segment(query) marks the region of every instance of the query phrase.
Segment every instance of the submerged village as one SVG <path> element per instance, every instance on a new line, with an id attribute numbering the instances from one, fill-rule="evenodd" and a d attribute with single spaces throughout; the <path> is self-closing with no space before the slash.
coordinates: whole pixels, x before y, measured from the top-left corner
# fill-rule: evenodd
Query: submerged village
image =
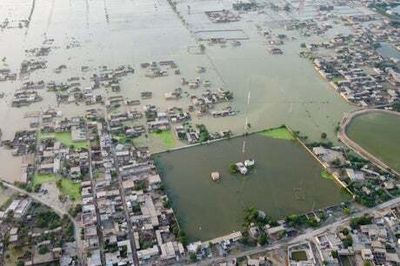
<path id="1" fill-rule="evenodd" d="M 400 8 L 399 2 L 387 0 L 328 0 L 152 1 L 68 1 L 4 0 L 0 5 L 0 265 L 111 265 L 400 265 Z"/>

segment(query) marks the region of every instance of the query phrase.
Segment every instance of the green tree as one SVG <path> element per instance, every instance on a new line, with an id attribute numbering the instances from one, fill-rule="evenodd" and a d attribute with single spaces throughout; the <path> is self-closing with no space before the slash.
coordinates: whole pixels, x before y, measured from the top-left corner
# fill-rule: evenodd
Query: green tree
<path id="1" fill-rule="evenodd" d="M 229 171 L 232 175 L 233 174 L 237 173 L 237 169 L 235 164 L 233 163 L 229 165 Z"/>
<path id="2" fill-rule="evenodd" d="M 259 244 L 262 246 L 266 245 L 268 242 L 268 238 L 266 234 L 264 233 L 262 233 L 259 239 Z"/>
<path id="3" fill-rule="evenodd" d="M 44 245 L 43 245 L 39 248 L 38 252 L 40 252 L 38 253 L 42 255 L 48 253 L 49 251 L 48 247 Z"/>
<path id="4" fill-rule="evenodd" d="M 195 262 L 197 261 L 197 255 L 194 253 L 190 253 L 190 257 L 189 255 L 190 259 L 190 261 L 194 263 Z"/>

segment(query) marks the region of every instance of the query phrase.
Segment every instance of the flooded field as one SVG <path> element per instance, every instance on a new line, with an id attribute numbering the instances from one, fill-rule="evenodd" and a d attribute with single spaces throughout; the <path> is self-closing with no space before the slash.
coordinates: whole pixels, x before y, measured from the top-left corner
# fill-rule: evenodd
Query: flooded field
<path id="1" fill-rule="evenodd" d="M 198 78 L 210 81 L 212 89 L 223 88 L 234 92 L 234 100 L 227 106 L 237 110 L 237 115 L 225 118 L 199 117 L 192 115 L 193 124 L 204 123 L 210 131 L 232 130 L 235 135 L 243 132 L 246 116 L 254 131 L 286 124 L 313 140 L 318 140 L 322 132 L 326 132 L 331 139 L 335 141 L 335 129 L 343 113 L 351 109 L 316 72 L 308 59 L 299 57 L 300 45 L 304 42 L 326 39 L 337 31 L 349 31 L 344 27 L 338 26 L 324 35 L 306 37 L 295 31 L 287 31 L 284 27 L 285 21 L 298 17 L 311 18 L 318 14 L 307 4 L 302 14 L 294 13 L 288 17 L 284 12 L 271 11 L 242 13 L 238 22 L 217 24 L 211 22 L 205 15 L 206 11 L 230 8 L 233 2 L 229 0 L 219 1 L 207 1 L 207 9 L 202 1 L 178 2 L 173 9 L 168 1 L 121 0 L 111 1 L 89 0 L 47 0 L 41 1 L 27 0 L 7 1 L 0 2 L 0 17 L 3 28 L 0 32 L 0 68 L 7 68 L 18 76 L 16 80 L 0 82 L 0 93 L 4 93 L 4 98 L 0 99 L 0 123 L 4 139 L 11 139 L 17 130 L 28 129 L 33 113 L 54 106 L 67 117 L 81 115 L 89 108 L 105 108 L 98 103 L 92 105 L 58 104 L 56 93 L 42 89 L 37 92 L 43 100 L 21 108 L 12 107 L 13 94 L 26 81 L 63 82 L 72 77 L 80 77 L 80 90 L 92 85 L 90 77 L 103 66 L 114 68 L 123 65 L 131 65 L 135 70 L 134 74 L 124 78 L 120 83 L 121 90 L 118 94 L 107 89 L 100 92 L 104 97 L 118 95 L 138 99 L 142 90 L 153 91 L 153 98 L 142 102 L 141 110 L 145 104 L 154 104 L 161 110 L 173 107 L 181 107 L 186 110 L 190 101 L 189 97 L 167 102 L 163 95 L 181 86 L 181 77 L 191 80 Z M 152 79 L 147 77 L 140 67 L 141 63 L 162 60 L 175 60 L 182 74 Z M 20 159 L 12 157 L 9 152 L 0 149 L 0 171 L 5 179 L 13 181 L 20 179 Z M 202 32 L 201 36 L 217 30 L 234 37 L 240 34 L 241 44 L 235 47 L 230 41 L 223 45 L 198 41 L 196 32 Z M 279 56 L 268 53 L 265 39 L 261 34 L 265 29 L 275 35 L 283 34 L 288 36 L 280 48 L 285 52 Z M 155 135 L 148 138 L 139 138 L 136 143 L 148 145 L 154 153 L 171 147 L 165 144 Z M 25 75 L 20 74 L 24 60 L 39 60 L 44 62 L 46 67 Z M 334 10 L 337 15 L 352 15 L 366 13 L 364 9 L 341 6 Z M 32 49 L 42 48 L 50 49 L 44 55 L 32 56 Z M 202 94 L 205 88 L 194 90 L 184 89 L 183 93 Z M 205 53 L 199 53 L 196 49 L 201 42 L 205 44 Z M 202 66 L 207 70 L 203 73 L 196 72 L 196 66 Z M 169 141 L 176 146 L 183 146 L 182 141 Z M 248 106 L 247 97 L 249 90 L 252 95 Z M 187 4 L 191 5 L 191 12 L 187 12 Z M 295 7 L 298 1 L 289 1 Z"/>
<path id="2" fill-rule="evenodd" d="M 260 134 L 254 134 L 246 137 L 246 152 L 242 153 L 243 136 L 215 143 L 159 154 L 155 158 L 164 179 L 168 193 L 181 224 L 191 240 L 199 239 L 204 240 L 213 238 L 240 229 L 243 222 L 243 210 L 248 207 L 254 207 L 264 211 L 269 215 L 275 218 L 281 218 L 289 214 L 306 212 L 312 210 L 337 204 L 346 199 L 334 181 L 325 179 L 321 176 L 322 168 L 304 148 L 297 142 L 285 139 L 276 139 Z M 248 175 L 230 174 L 228 165 L 250 158 L 256 160 L 256 167 Z M 219 171 L 222 177 L 218 182 L 211 181 L 210 173 L 214 171 Z"/>
<path id="3" fill-rule="evenodd" d="M 377 157 L 397 171 L 400 171 L 400 116 L 393 114 L 381 112 L 368 112 L 354 117 L 348 127 L 347 131 L 347 135 L 366 150 Z"/>

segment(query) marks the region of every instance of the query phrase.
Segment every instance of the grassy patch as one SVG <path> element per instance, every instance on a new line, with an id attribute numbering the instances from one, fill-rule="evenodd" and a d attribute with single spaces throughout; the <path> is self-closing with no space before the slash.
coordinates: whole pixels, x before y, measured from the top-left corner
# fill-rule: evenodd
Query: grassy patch
<path id="1" fill-rule="evenodd" d="M 22 247 L 18 246 L 14 246 L 8 249 L 7 248 L 5 259 L 5 266 L 13 265 L 11 266 L 17 265 L 18 259 L 20 257 L 22 257 L 25 251 L 26 250 Z"/>
<path id="2" fill-rule="evenodd" d="M 41 133 L 40 135 L 40 139 L 50 138 L 54 138 L 58 141 L 62 143 L 66 146 L 69 147 L 72 145 L 76 148 L 88 148 L 88 143 L 85 141 L 74 142 L 72 139 L 72 137 L 71 132 L 57 132 L 55 133 Z"/>
<path id="3" fill-rule="evenodd" d="M 131 138 L 129 138 L 123 134 L 115 136 L 112 137 L 118 141 L 118 143 L 123 144 L 125 144 L 131 142 Z"/>
<path id="4" fill-rule="evenodd" d="M 263 136 L 269 137 L 277 139 L 291 140 L 295 140 L 294 136 L 291 133 L 286 127 L 281 127 L 279 128 L 269 129 L 261 132 L 260 134 Z"/>
<path id="5" fill-rule="evenodd" d="M 332 175 L 327 171 L 323 170 L 325 171 L 321 171 L 321 177 L 325 179 L 332 180 L 334 179 Z"/>
<path id="6" fill-rule="evenodd" d="M 11 194 L 9 193 L 8 192 L 1 182 L 0 183 L 0 210 L 5 210 L 10 204 L 12 200 Z"/>
<path id="7" fill-rule="evenodd" d="M 340 83 L 339 82 L 344 80 L 344 78 L 340 76 L 335 76 L 337 77 L 333 77 L 331 81 L 335 83 L 336 84 Z"/>
<path id="8" fill-rule="evenodd" d="M 41 185 L 45 183 L 49 183 L 54 182 L 58 179 L 57 178 L 55 175 L 51 174 L 36 174 L 33 179 L 32 184 L 33 188 L 34 187 L 37 185 Z"/>
<path id="9" fill-rule="evenodd" d="M 69 179 L 65 178 L 57 177 L 58 176 L 51 174 L 47 174 L 49 175 L 35 175 L 32 182 L 32 186 L 33 188 L 37 185 L 41 185 L 45 183 L 49 183 L 56 182 L 58 183 L 57 186 L 62 194 L 68 195 L 71 199 L 72 201 L 79 200 L 81 199 L 81 195 L 80 190 L 81 187 L 79 183 L 76 183 Z"/>
<path id="10" fill-rule="evenodd" d="M 152 133 L 151 135 L 161 139 L 161 140 L 166 148 L 174 148 L 176 144 L 176 142 L 172 132 L 170 131 L 163 131 L 159 133 Z"/>
<path id="11" fill-rule="evenodd" d="M 81 185 L 78 183 L 76 183 L 71 180 L 63 178 L 62 180 L 61 178 L 60 190 L 62 193 L 68 195 L 71 199 L 72 201 L 79 200 L 80 200 L 81 196 L 81 191 L 80 193 Z"/>

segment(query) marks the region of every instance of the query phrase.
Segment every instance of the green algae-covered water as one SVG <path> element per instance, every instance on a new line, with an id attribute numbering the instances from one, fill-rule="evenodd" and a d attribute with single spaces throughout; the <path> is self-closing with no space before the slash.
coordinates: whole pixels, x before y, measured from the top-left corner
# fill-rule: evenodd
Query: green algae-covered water
<path id="1" fill-rule="evenodd" d="M 155 158 L 165 182 L 166 188 L 181 225 L 187 234 L 190 240 L 206 240 L 241 229 L 243 212 L 246 207 L 255 207 L 276 218 L 280 218 L 288 214 L 299 213 L 337 204 L 346 199 L 335 182 L 321 177 L 322 168 L 319 164 L 298 142 L 284 139 L 277 139 L 259 134 L 254 134 L 245 138 L 246 144 L 245 155 L 242 151 L 244 136 L 228 140 L 181 150 L 159 154 Z M 230 174 L 228 168 L 231 163 L 242 161 L 252 157 L 256 162 L 256 168 L 246 176 Z M 219 171 L 222 177 L 219 182 L 212 182 L 210 175 L 212 171 Z"/>
<path id="2" fill-rule="evenodd" d="M 388 165 L 397 171 L 400 171 L 400 115 L 377 111 L 378 112 L 370 112 L 363 114 L 361 114 L 353 118 L 347 129 L 347 134 L 352 140 L 356 142 L 366 150 L 380 159 Z"/>

